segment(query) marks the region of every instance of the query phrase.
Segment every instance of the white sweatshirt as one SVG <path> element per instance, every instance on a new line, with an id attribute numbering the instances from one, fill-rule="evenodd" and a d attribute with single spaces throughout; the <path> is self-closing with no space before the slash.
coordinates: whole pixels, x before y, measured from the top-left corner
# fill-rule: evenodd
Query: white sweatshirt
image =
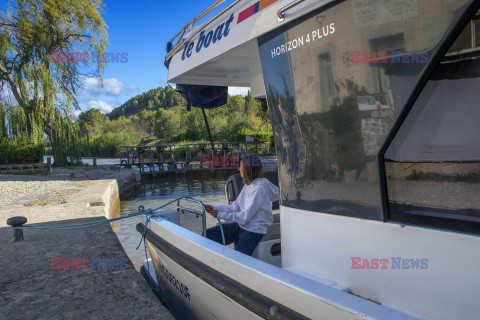
<path id="1" fill-rule="evenodd" d="M 272 202 L 279 200 L 279 189 L 266 178 L 257 178 L 248 185 L 244 186 L 236 200 L 230 205 L 213 206 L 213 210 L 218 210 L 218 218 L 223 219 L 228 223 L 236 222 L 243 229 L 255 233 L 266 234 L 268 227 L 273 223 Z"/>

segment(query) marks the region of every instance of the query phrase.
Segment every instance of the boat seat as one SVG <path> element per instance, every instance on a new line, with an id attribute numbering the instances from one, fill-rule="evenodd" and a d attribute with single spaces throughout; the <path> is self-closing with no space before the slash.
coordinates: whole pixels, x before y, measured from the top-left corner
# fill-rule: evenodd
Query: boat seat
<path id="1" fill-rule="evenodd" d="M 276 266 L 281 268 L 281 240 L 280 223 L 273 223 L 268 229 L 266 234 L 258 244 L 251 256 L 265 262 Z M 280 214 L 275 214 L 274 217 L 279 215 Z"/>
<path id="2" fill-rule="evenodd" d="M 273 223 L 268 229 L 268 231 L 262 239 L 262 241 L 279 240 L 280 238 L 280 224 L 276 223 Z"/>
<path id="3" fill-rule="evenodd" d="M 226 186 L 226 193 L 229 204 L 231 204 L 237 198 L 241 191 L 244 185 L 240 174 L 236 174 L 231 176 L 227 179 Z M 263 177 L 268 179 L 271 182 L 278 187 L 278 175 L 276 170 L 274 171 L 267 171 L 263 172 Z M 275 210 L 279 208 L 279 201 L 277 201 L 272 203 L 272 209 Z"/>

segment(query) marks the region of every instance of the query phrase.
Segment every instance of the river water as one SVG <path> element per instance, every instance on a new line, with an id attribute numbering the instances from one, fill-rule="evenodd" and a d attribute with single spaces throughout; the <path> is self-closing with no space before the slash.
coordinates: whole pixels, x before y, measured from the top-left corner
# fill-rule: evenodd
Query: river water
<path id="1" fill-rule="evenodd" d="M 197 179 L 191 178 L 187 179 L 183 178 L 160 178 L 155 180 L 143 181 L 141 185 L 131 189 L 122 195 L 120 206 L 120 215 L 123 216 L 138 211 L 138 207 L 142 205 L 146 208 L 157 208 L 170 201 L 183 196 L 190 196 L 201 201 L 206 204 L 218 205 L 227 203 L 224 188 L 226 178 L 219 178 Z M 141 221 L 141 217 L 135 217 L 127 219 L 119 220 L 118 222 L 112 223 L 112 227 L 120 241 L 125 251 L 137 270 L 142 266 L 145 259 L 145 254 L 143 244 L 136 250 L 140 240 L 141 236 L 136 229 L 136 225 Z M 180 222 L 181 226 L 198 233 L 201 233 L 202 227 L 201 217 L 196 218 L 195 215 L 183 214 Z M 207 213 L 207 228 L 216 225 L 217 221 Z M 200 209 L 199 205 L 191 204 L 193 205 L 185 205 L 195 209 Z M 171 205 L 167 208 L 175 209 L 176 202 Z"/>
<path id="2" fill-rule="evenodd" d="M 218 205 L 227 204 L 224 187 L 227 177 L 215 178 L 183 178 L 179 177 L 175 178 L 166 178 L 160 177 L 154 180 L 143 180 L 141 185 L 133 188 L 122 194 L 120 206 L 120 215 L 124 216 L 138 211 L 139 206 L 142 205 L 146 208 L 156 208 L 161 206 L 172 200 L 176 199 L 183 196 L 189 196 L 199 200 L 206 204 Z M 128 219 L 120 220 L 111 224 L 112 228 L 119 239 L 125 251 L 137 270 L 142 266 L 145 259 L 145 253 L 143 244 L 136 250 L 142 236 L 136 231 L 136 225 L 141 221 L 141 217 L 134 217 Z M 180 216 L 180 225 L 201 235 L 202 227 L 201 217 L 197 218 L 193 215 L 185 215 Z M 97 158 L 97 165 L 119 165 L 121 159 L 117 158 Z M 276 156 L 265 156 L 260 158 L 264 167 L 276 167 L 277 161 Z M 207 213 L 207 228 L 217 225 L 217 220 Z M 93 158 L 89 157 L 85 157 L 81 159 L 84 164 L 93 165 Z M 199 210 L 199 205 L 184 205 L 188 207 Z M 171 209 L 175 209 L 175 203 L 167 207 Z M 44 162 L 47 163 L 47 156 L 44 156 Z"/>

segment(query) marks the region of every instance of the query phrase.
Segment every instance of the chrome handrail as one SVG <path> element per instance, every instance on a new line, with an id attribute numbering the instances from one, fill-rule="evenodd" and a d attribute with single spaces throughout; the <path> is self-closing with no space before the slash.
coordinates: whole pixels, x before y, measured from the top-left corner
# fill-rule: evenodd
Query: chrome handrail
<path id="1" fill-rule="evenodd" d="M 204 17 L 224 2 L 227 0 L 218 0 L 208 7 L 198 15 L 189 22 L 181 29 L 170 39 L 169 43 L 172 43 L 178 36 L 181 42 L 183 36 L 187 31 L 189 28 L 190 32 L 193 28 L 195 23 L 202 19 Z M 179 43 L 178 41 L 176 45 Z"/>
<path id="2" fill-rule="evenodd" d="M 290 9 L 299 4 L 305 1 L 306 0 L 296 0 L 292 2 L 283 7 L 277 11 L 277 14 L 278 22 L 283 22 L 285 19 L 285 12 Z"/>
<path id="3" fill-rule="evenodd" d="M 192 33 L 187 39 L 183 38 L 189 27 L 191 32 L 195 23 L 204 17 L 209 13 L 215 9 L 224 2 L 227 0 L 217 0 L 188 23 L 172 37 L 168 43 L 173 45 L 173 41 L 178 37 L 179 38 L 177 42 L 166 55 L 165 60 L 167 61 L 180 50 L 182 44 L 187 43 L 199 33 L 222 15 L 233 7 L 238 3 L 244 0 L 237 0 L 232 3 L 208 20 L 199 28 Z"/>
<path id="4" fill-rule="evenodd" d="M 229 179 L 225 182 L 225 186 L 224 184 L 226 199 L 229 206 L 231 203 L 229 199 L 228 192 L 228 186 L 230 182 L 231 184 L 231 180 Z"/>
<path id="5" fill-rule="evenodd" d="M 202 232 L 202 236 L 206 237 L 206 212 L 205 207 L 202 201 L 196 199 L 190 198 L 182 198 L 177 201 L 177 210 L 179 213 L 190 213 L 195 214 L 197 218 L 201 215 L 202 217 L 202 226 L 203 230 Z M 187 207 L 181 206 L 180 205 L 180 201 L 182 200 L 197 203 L 201 205 L 202 207 L 202 211 L 195 210 Z"/>

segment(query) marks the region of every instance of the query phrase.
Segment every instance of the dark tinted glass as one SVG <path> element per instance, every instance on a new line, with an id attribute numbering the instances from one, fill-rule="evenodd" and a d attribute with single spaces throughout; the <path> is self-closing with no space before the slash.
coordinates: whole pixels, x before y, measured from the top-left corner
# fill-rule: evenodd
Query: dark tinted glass
<path id="1" fill-rule="evenodd" d="M 471 232 L 480 232 L 480 52 L 478 20 L 474 18 L 465 28 L 435 70 L 407 117 L 386 153 L 387 183 L 391 218 L 409 224 L 431 225 L 442 228 L 461 230 Z"/>
<path id="2" fill-rule="evenodd" d="M 277 150 L 282 205 L 315 211 L 374 219 L 383 219 L 380 186 L 378 177 L 377 156 L 395 120 L 400 113 L 431 58 L 471 1 L 459 0 L 434 1 L 430 0 L 377 1 L 363 0 L 341 1 L 312 13 L 277 32 L 266 36 L 259 40 L 259 48 L 269 107 L 275 134 L 275 142 Z"/>

